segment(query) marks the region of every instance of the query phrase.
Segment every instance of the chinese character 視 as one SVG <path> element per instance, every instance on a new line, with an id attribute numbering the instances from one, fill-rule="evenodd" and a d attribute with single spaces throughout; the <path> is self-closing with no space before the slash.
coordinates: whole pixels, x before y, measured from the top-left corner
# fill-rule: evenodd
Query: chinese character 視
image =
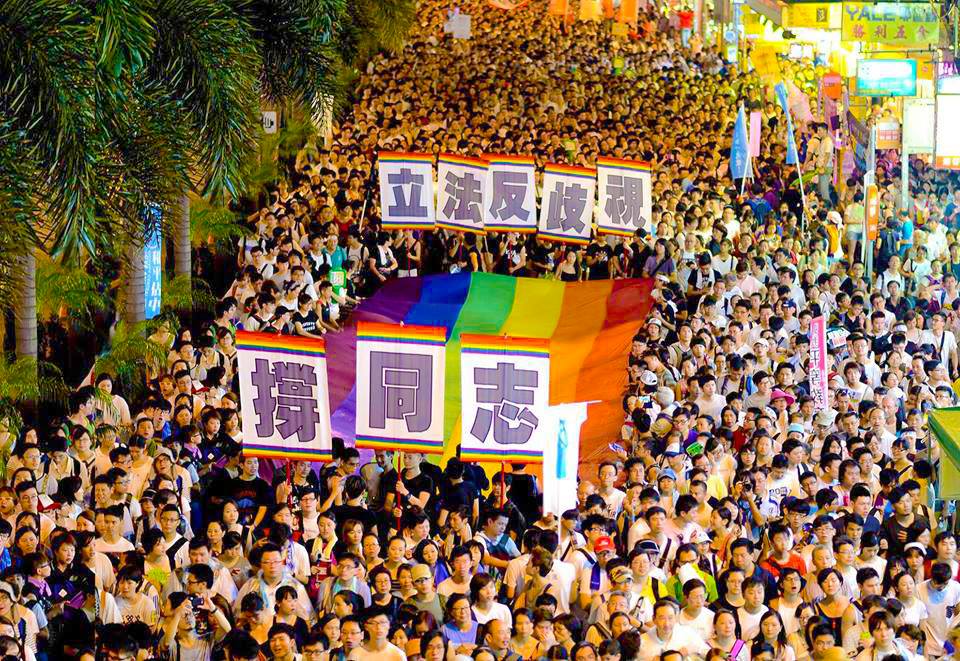
<path id="1" fill-rule="evenodd" d="M 606 189 L 607 197 L 604 207 L 605 211 L 612 222 L 620 225 L 640 227 L 641 213 L 643 206 L 643 180 L 637 177 L 633 177 L 617 175 L 612 175 L 608 177 Z"/>
<path id="2" fill-rule="evenodd" d="M 370 426 L 385 430 L 387 420 L 403 420 L 409 433 L 424 432 L 430 428 L 432 421 L 433 358 L 428 355 L 395 353 L 374 351 L 370 355 Z"/>
<path id="3" fill-rule="evenodd" d="M 445 192 L 449 195 L 443 210 L 444 216 L 457 220 L 467 220 L 478 226 L 482 223 L 482 214 L 481 210 L 482 198 L 481 181 L 471 173 L 467 172 L 461 177 L 452 172 L 447 172 L 445 179 Z"/>
<path id="4" fill-rule="evenodd" d="M 389 207 L 390 213 L 396 216 L 413 217 L 428 217 L 429 211 L 421 201 L 424 181 L 424 175 L 414 174 L 410 168 L 401 168 L 399 173 L 388 173 L 387 182 L 393 189 L 396 204 Z M 409 191 L 405 191 L 405 187 L 409 187 Z"/>
<path id="5" fill-rule="evenodd" d="M 538 373 L 534 370 L 518 369 L 513 363 L 498 363 L 496 368 L 474 368 L 474 381 L 480 387 L 477 391 L 477 403 L 494 405 L 490 408 L 478 407 L 476 417 L 471 428 L 471 434 L 482 442 L 486 441 L 492 428 L 494 441 L 506 445 L 518 445 L 528 442 L 539 423 L 539 418 L 527 407 L 534 403 L 534 390 L 538 385 Z"/>
<path id="6" fill-rule="evenodd" d="M 546 229 L 560 229 L 564 231 L 574 230 L 579 233 L 583 231 L 585 226 L 581 218 L 587 204 L 587 188 L 575 184 L 558 181 L 550 198 Z"/>
<path id="7" fill-rule="evenodd" d="M 505 171 L 492 171 L 492 201 L 489 208 L 492 215 L 502 221 L 514 217 L 522 221 L 526 221 L 531 211 L 523 207 L 527 188 L 528 177 L 524 173 Z"/>
<path id="8" fill-rule="evenodd" d="M 310 365 L 288 362 L 273 362 L 257 358 L 251 377 L 252 385 L 257 388 L 257 395 L 253 400 L 254 409 L 259 421 L 255 427 L 259 437 L 272 437 L 276 429 L 285 440 L 295 435 L 300 443 L 309 443 L 316 439 L 316 426 L 321 421 L 315 389 L 318 383 L 315 369 Z"/>

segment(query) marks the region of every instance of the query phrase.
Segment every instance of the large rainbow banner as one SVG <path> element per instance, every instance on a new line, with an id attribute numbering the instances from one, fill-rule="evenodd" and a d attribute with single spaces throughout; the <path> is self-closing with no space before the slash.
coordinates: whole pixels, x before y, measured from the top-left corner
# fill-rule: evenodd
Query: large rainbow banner
<path id="1" fill-rule="evenodd" d="M 444 422 L 445 456 L 452 456 L 461 438 L 461 333 L 545 339 L 549 341 L 550 404 L 595 400 L 581 434 L 582 456 L 617 439 L 623 420 L 621 401 L 627 380 L 627 362 L 631 341 L 651 307 L 651 282 L 644 280 L 607 280 L 568 284 L 555 280 L 520 278 L 481 273 L 462 273 L 392 280 L 356 310 L 344 331 L 326 336 L 333 434 L 354 442 L 357 411 L 357 322 L 372 322 L 446 328 L 447 335 L 444 376 Z"/>

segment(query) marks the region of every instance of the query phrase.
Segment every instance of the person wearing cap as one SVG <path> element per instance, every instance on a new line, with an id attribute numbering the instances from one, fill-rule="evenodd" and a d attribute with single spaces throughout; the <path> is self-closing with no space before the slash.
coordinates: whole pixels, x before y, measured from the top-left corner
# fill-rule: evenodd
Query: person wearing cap
<path id="1" fill-rule="evenodd" d="M 616 546 L 612 538 L 606 534 L 598 536 L 592 545 L 597 558 L 589 567 L 585 566 L 579 571 L 577 586 L 577 600 L 581 609 L 590 613 L 591 604 L 599 604 L 602 600 L 602 594 L 610 590 L 610 581 L 605 569 L 608 562 L 616 556 Z"/>

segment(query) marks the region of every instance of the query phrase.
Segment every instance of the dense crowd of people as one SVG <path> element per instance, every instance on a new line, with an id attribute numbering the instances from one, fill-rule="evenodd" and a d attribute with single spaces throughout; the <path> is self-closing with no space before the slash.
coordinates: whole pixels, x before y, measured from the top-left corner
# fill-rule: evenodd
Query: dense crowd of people
<path id="1" fill-rule="evenodd" d="M 795 169 L 785 167 L 785 120 L 768 81 L 742 71 L 671 15 L 643 14 L 636 34 L 620 40 L 605 23 L 566 23 L 533 6 L 507 11 L 474 1 L 460 5 L 473 19 L 470 40 L 455 40 L 443 31 L 447 7 L 426 1 L 404 51 L 375 57 L 358 84 L 355 105 L 324 147 L 303 149 L 292 177 L 255 216 L 237 255 L 237 276 L 218 304 L 213 321 L 198 328 L 163 327 L 151 338 L 169 348 L 168 360 L 149 367 L 149 393 L 131 402 L 106 373 L 72 394 L 67 418 L 20 434 L 0 492 L 0 659 L 314 660 L 677 660 L 792 661 L 856 658 L 864 661 L 950 657 L 959 654 L 960 561 L 949 515 L 933 495 L 940 450 L 929 435 L 927 413 L 955 402 L 960 263 L 957 184 L 917 158 L 912 164 L 915 187 L 903 205 L 896 152 L 877 154 L 882 216 L 870 274 L 865 273 L 863 188 L 857 175 L 845 175 L 826 123 L 798 119 L 797 139 L 807 188 L 801 194 Z M 519 463 L 494 477 L 454 457 L 440 466 L 417 454 L 379 451 L 371 458 L 339 441 L 331 464 L 293 463 L 290 475 L 243 455 L 234 338 L 237 329 L 316 337 L 340 331 L 352 309 L 391 278 L 464 271 L 576 281 L 640 276 L 652 279 L 654 307 L 624 360 L 623 428 L 594 473 L 580 475 L 576 507 L 557 517 L 543 513 L 537 472 Z M 596 237 L 583 249 L 519 235 L 381 230 L 373 164 L 378 151 L 532 154 L 537 161 L 592 165 L 599 155 L 648 161 L 654 169 L 653 217 L 630 238 Z M 762 112 L 764 131 L 752 181 L 731 181 L 727 171 L 733 119 L 740 101 Z M 828 399 L 818 411 L 809 377 L 811 320 L 822 315 L 829 325 Z M 783 62 L 791 93 L 815 99 L 817 69 Z"/>

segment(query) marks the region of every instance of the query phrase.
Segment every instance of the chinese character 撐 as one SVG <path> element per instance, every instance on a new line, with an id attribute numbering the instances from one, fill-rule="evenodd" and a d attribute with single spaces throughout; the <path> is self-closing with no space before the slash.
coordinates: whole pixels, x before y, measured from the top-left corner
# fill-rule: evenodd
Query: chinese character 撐
<path id="1" fill-rule="evenodd" d="M 277 430 L 284 440 L 296 435 L 299 442 L 308 443 L 316 439 L 317 424 L 321 421 L 315 388 L 318 383 L 314 366 L 290 362 L 273 362 L 258 358 L 251 376 L 252 385 L 257 388 L 257 395 L 253 400 L 254 409 L 259 421 L 255 427 L 259 437 L 272 437 Z"/>

